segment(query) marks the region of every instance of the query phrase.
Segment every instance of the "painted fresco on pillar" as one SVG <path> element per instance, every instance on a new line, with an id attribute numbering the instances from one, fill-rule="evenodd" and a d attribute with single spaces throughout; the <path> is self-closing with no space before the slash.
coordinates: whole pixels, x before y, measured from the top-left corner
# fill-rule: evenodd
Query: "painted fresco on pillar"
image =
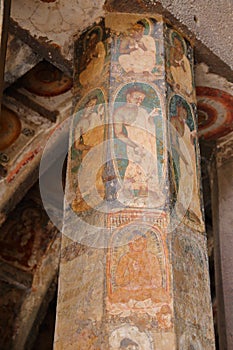
<path id="1" fill-rule="evenodd" d="M 201 345 L 201 344 L 199 340 L 200 339 L 196 339 L 196 335 L 192 333 L 193 334 L 183 334 L 180 339 L 179 342 L 179 349 L 182 350 L 190 349 L 193 350 L 201 350 L 205 348 Z"/>
<path id="2" fill-rule="evenodd" d="M 20 204 L 14 212 L 14 215 L 10 218 L 2 225 L 0 241 L 1 247 L 0 256 L 1 260 L 5 261 L 23 270 L 31 270 L 36 268 L 40 260 L 45 253 L 49 245 L 54 239 L 57 232 L 55 229 L 51 229 L 48 217 L 39 204 L 35 202 L 37 199 L 34 200 L 26 200 Z"/>
<path id="3" fill-rule="evenodd" d="M 72 209 L 76 212 L 82 212 L 94 208 L 105 198 L 105 188 L 102 175 L 103 175 L 104 151 L 105 126 L 106 122 L 105 117 L 105 99 L 103 91 L 100 89 L 96 89 L 89 92 L 79 103 L 75 109 L 75 113 L 72 127 L 71 166 L 71 190 L 75 195 L 72 201 Z"/>
<path id="4" fill-rule="evenodd" d="M 205 237 L 197 233 L 195 229 L 191 229 L 185 224 L 179 226 L 178 232 L 175 232 L 173 236 L 172 241 L 174 264 L 182 262 L 177 270 L 175 270 L 173 275 L 174 287 L 174 307 L 177 318 L 191 324 L 199 324 L 198 334 L 210 339 L 212 330 L 209 323 L 210 314 L 212 313 L 210 301 L 209 286 L 206 282 L 209 280 L 208 271 L 208 259 L 207 255 Z M 185 303 L 180 304 L 179 299 L 185 300 L 192 290 L 192 298 L 187 299 Z M 179 326 L 179 329 L 182 333 L 182 321 Z M 195 310 L 195 312 L 190 312 L 190 310 Z"/>
<path id="5" fill-rule="evenodd" d="M 166 235 L 163 231 L 166 219 L 165 214 L 157 213 L 125 212 L 113 214 L 109 217 L 111 225 L 123 222 L 126 224 L 120 224 L 114 231 L 110 240 L 107 258 L 107 297 L 106 304 L 108 314 L 113 317 L 128 318 L 134 317 L 134 315 L 146 315 L 152 319 L 155 323 L 157 328 L 164 329 L 170 329 L 172 325 L 171 319 L 172 313 L 170 290 L 170 273 L 168 252 L 166 242 Z M 170 320 L 166 325 L 165 323 L 165 317 Z M 151 224 L 155 222 L 157 217 L 157 224 Z"/>
<path id="6" fill-rule="evenodd" d="M 92 86 L 100 86 L 107 78 L 108 71 L 107 66 L 107 60 L 108 58 L 106 42 L 106 31 L 102 23 L 93 27 L 80 38 L 78 42 L 77 52 L 76 53 L 78 62 L 78 83 L 81 88 L 88 88 Z"/>
<path id="7" fill-rule="evenodd" d="M 132 207 L 153 208 L 163 207 L 165 199 L 163 189 L 165 178 L 165 159 L 164 140 L 163 113 L 161 103 L 161 98 L 155 86 L 139 82 L 134 83 L 129 83 L 119 87 L 115 94 L 113 107 L 112 154 L 115 174 L 118 181 L 117 188 L 117 200 L 124 205 Z"/>
<path id="8" fill-rule="evenodd" d="M 171 175 L 173 198 L 173 205 L 176 209 L 176 214 L 184 214 L 188 221 L 189 225 L 203 231 L 203 218 L 201 209 L 200 192 L 200 175 L 198 165 L 197 132 L 195 119 L 192 107 L 184 98 L 178 95 L 173 95 L 170 99 L 169 103 L 170 153 L 170 158 L 172 177 Z"/>
<path id="9" fill-rule="evenodd" d="M 170 85 L 173 91 L 179 94 L 184 96 L 184 98 L 190 102 L 195 102 L 195 92 L 193 72 L 193 50 L 190 44 L 177 32 L 168 28 L 166 35 L 166 65 L 167 81 Z"/>
<path id="10" fill-rule="evenodd" d="M 163 48 L 161 42 L 161 38 L 163 30 L 162 24 L 151 18 L 144 18 L 130 25 L 127 31 L 119 36 L 115 36 L 112 46 L 112 57 L 111 78 L 118 80 L 127 80 L 136 76 L 141 79 L 149 81 L 153 81 L 159 79 L 163 73 L 163 61 L 162 54 Z"/>
<path id="11" fill-rule="evenodd" d="M 149 350 L 153 350 L 155 349 L 151 335 L 147 332 L 140 331 L 136 326 L 126 324 L 117 328 L 112 331 L 109 338 L 109 342 L 110 350 L 124 350 L 122 349 L 129 350 L 145 350 L 143 349 Z"/>

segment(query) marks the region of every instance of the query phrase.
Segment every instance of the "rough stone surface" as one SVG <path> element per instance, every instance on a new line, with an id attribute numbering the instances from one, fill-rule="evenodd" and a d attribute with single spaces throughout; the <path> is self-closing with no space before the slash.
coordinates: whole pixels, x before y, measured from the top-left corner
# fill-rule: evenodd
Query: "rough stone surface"
<path id="1" fill-rule="evenodd" d="M 231 349 L 233 345 L 233 336 L 232 332 L 233 322 L 233 316 L 232 300 L 233 296 L 232 283 L 232 265 L 233 261 L 232 254 L 232 224 L 233 226 L 232 216 L 233 196 L 232 191 L 233 185 L 232 181 L 233 161 L 232 154 L 233 136 L 232 133 L 218 140 L 216 154 L 216 169 L 212 176 L 212 190 L 213 204 L 214 222 L 215 256 L 216 278 L 216 285 L 218 312 L 218 325 L 220 344 L 220 349 Z"/>
<path id="2" fill-rule="evenodd" d="M 21 306 L 23 301 L 26 298 L 27 290 L 23 289 L 3 280 L 0 280 L 0 312 L 1 317 L 0 318 L 0 327 L 1 331 L 0 334 L 1 338 L 0 343 L 2 349 L 12 349 L 13 343 L 13 338 L 15 331 L 15 322 Z"/>
<path id="3" fill-rule="evenodd" d="M 191 32 L 213 52 L 229 65 L 233 69 L 232 59 L 233 43 L 233 39 L 232 35 L 233 31 L 233 23 L 232 19 L 233 11 L 233 3 L 229 0 L 222 0 L 216 1 L 210 0 L 206 1 L 202 0 L 185 0 L 179 1 L 161 0 L 161 4 L 177 18 L 182 23 L 186 25 Z M 155 3 L 158 1 L 151 0 L 146 2 Z"/>
<path id="4" fill-rule="evenodd" d="M 213 329 L 212 322 L 212 309 L 209 288 L 209 283 L 208 263 L 206 239 L 203 235 L 197 233 L 180 224 L 174 233 L 172 241 L 173 262 L 174 301 L 177 337 L 179 340 L 179 348 L 186 349 L 192 345 L 195 349 L 195 345 L 199 349 L 214 349 Z M 197 324 L 201 326 L 196 327 Z"/>

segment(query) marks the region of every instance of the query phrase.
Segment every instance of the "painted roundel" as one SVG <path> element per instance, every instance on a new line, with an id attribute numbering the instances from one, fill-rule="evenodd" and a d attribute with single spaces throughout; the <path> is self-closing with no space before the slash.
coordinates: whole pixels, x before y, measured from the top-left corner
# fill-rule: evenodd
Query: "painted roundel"
<path id="1" fill-rule="evenodd" d="M 67 76 L 61 71 L 57 68 L 49 63 L 44 61 L 43 61 L 38 64 L 30 71 L 25 75 L 22 81 L 22 84 L 24 88 L 33 93 L 40 96 L 45 96 L 50 97 L 59 95 L 69 90 L 72 86 L 72 79 Z"/>
<path id="2" fill-rule="evenodd" d="M 5 107 L 2 107 L 1 113 L 0 124 L 0 151 L 4 150 L 14 143 L 14 141 L 19 137 L 21 130 L 21 123 L 17 114 Z"/>
<path id="3" fill-rule="evenodd" d="M 198 133 L 199 137 L 206 139 L 214 139 L 225 135 L 230 132 L 233 128 L 233 96 L 224 91 L 208 87 L 196 87 L 197 97 L 198 119 Z"/>

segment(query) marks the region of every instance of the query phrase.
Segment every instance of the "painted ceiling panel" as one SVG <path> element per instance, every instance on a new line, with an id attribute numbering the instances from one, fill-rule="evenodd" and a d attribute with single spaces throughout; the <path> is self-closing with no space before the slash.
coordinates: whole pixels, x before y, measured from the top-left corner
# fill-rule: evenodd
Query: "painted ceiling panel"
<path id="1" fill-rule="evenodd" d="M 100 17 L 104 15 L 103 7 L 105 0 L 99 0 L 94 1 L 90 0 L 69 0 L 69 3 L 65 0 L 48 1 L 34 0 L 29 1 L 27 0 L 13 0 L 12 2 L 11 17 L 23 28 L 30 31 L 31 35 L 32 35 L 39 39 L 44 37 L 47 41 L 59 46 L 63 55 L 66 55 L 66 58 L 70 60 L 72 59 L 70 48 L 72 36 L 83 30 L 89 26 Z"/>

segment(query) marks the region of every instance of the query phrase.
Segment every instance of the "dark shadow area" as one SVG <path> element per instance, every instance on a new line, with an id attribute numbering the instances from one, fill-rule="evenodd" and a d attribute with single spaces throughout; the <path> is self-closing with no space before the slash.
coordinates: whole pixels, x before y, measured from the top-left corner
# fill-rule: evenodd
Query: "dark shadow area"
<path id="1" fill-rule="evenodd" d="M 54 334 L 55 328 L 56 312 L 57 294 L 57 290 L 53 298 L 49 304 L 48 308 L 43 321 L 42 322 L 39 328 L 37 336 L 33 345 L 30 350 L 52 350 L 53 348 Z"/>
<path id="2" fill-rule="evenodd" d="M 213 152 L 213 144 L 210 142 L 200 141 L 201 163 L 202 188 L 203 196 L 203 200 L 205 219 L 207 238 L 208 255 L 210 280 L 211 296 L 214 324 L 215 340 L 216 350 L 220 350 L 219 345 L 219 338 L 217 326 L 217 304 L 216 293 L 215 272 L 214 249 L 214 245 L 213 224 L 211 195 L 210 172 L 210 164 L 212 160 Z"/>

